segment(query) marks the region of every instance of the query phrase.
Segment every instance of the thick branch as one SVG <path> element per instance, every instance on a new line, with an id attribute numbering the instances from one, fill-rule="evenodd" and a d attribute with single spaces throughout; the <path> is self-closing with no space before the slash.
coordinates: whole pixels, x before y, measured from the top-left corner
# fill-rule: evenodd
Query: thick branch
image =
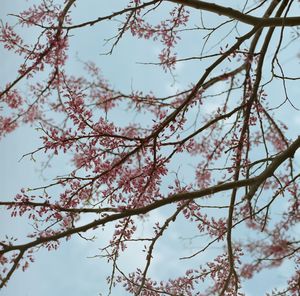
<path id="1" fill-rule="evenodd" d="M 272 176 L 274 172 L 284 161 L 293 156 L 296 151 L 300 146 L 300 135 L 288 148 L 275 157 L 271 163 L 261 174 L 256 177 L 220 184 L 193 192 L 186 192 L 178 193 L 152 203 L 146 206 L 139 208 L 125 210 L 119 213 L 108 216 L 94 221 L 85 225 L 67 230 L 65 231 L 49 237 L 42 237 L 26 244 L 11 246 L 0 251 L 0 255 L 15 250 L 26 250 L 49 241 L 53 241 L 72 235 L 76 233 L 85 232 L 98 226 L 130 216 L 145 214 L 153 210 L 169 204 L 185 200 L 188 200 L 202 197 L 220 192 L 239 188 L 251 185 L 257 184 L 257 182 L 261 182 Z"/>
<path id="2" fill-rule="evenodd" d="M 235 10 L 229 7 L 226 7 L 212 3 L 196 0 L 165 0 L 171 2 L 187 6 L 201 10 L 205 10 L 220 15 L 226 16 L 232 19 L 254 26 L 259 27 L 294 26 L 300 26 L 300 17 L 290 17 L 284 18 L 280 17 L 268 18 L 262 18 L 249 15 L 243 13 L 237 10 Z"/>

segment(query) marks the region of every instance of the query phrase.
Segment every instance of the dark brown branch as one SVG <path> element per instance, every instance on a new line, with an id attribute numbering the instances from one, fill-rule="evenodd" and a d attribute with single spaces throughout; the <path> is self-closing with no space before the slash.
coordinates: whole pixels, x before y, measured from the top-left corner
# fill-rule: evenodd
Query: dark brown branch
<path id="1" fill-rule="evenodd" d="M 177 193 L 148 205 L 140 208 L 124 210 L 124 211 L 117 214 L 113 214 L 104 218 L 98 219 L 85 225 L 75 228 L 70 229 L 49 237 L 42 237 L 26 244 L 11 246 L 10 247 L 0 251 L 0 255 L 14 250 L 26 250 L 49 241 L 57 240 L 70 235 L 80 232 L 84 232 L 95 227 L 130 216 L 142 215 L 160 207 L 177 202 L 185 200 L 189 200 L 199 198 L 216 193 L 239 188 L 255 184 L 263 181 L 272 176 L 274 172 L 284 161 L 293 156 L 296 151 L 300 146 L 300 135 L 288 148 L 275 157 L 269 166 L 259 175 L 257 177 L 220 184 L 197 191 Z"/>
<path id="2" fill-rule="evenodd" d="M 116 17 L 117 16 L 130 12 L 133 12 L 137 10 L 145 8 L 152 5 L 156 4 L 160 2 L 160 0 L 156 0 L 148 2 L 147 2 L 137 6 L 126 8 L 122 10 L 118 11 L 106 16 L 100 17 L 91 21 L 84 22 L 79 24 L 70 26 L 65 26 L 61 28 L 69 30 L 74 29 L 81 28 L 87 26 L 92 26 L 98 23 L 106 20 L 110 20 Z"/>
<path id="3" fill-rule="evenodd" d="M 0 206 L 16 207 L 21 206 L 26 206 L 34 208 L 37 207 L 41 207 L 50 208 L 54 210 L 55 211 L 61 212 L 82 213 L 93 213 L 114 212 L 119 212 L 119 210 L 115 208 L 70 208 L 62 207 L 58 205 L 48 203 L 44 203 L 30 202 L 31 201 L 25 202 L 16 202 L 4 201 L 0 201 Z"/>
<path id="4" fill-rule="evenodd" d="M 196 0 L 165 0 L 171 2 L 187 6 L 201 10 L 205 10 L 220 15 L 226 16 L 230 18 L 253 26 L 260 27 L 270 27 L 293 26 L 300 26 L 300 17 L 291 17 L 283 18 L 279 17 L 269 18 L 262 18 L 249 15 L 243 13 L 237 10 L 235 10 L 229 7 L 226 7 L 212 3 Z"/>
<path id="5" fill-rule="evenodd" d="M 59 20 L 55 37 L 49 44 L 49 45 L 45 50 L 44 52 L 40 54 L 40 55 L 33 64 L 33 65 L 30 66 L 21 74 L 9 85 L 5 88 L 5 90 L 0 93 L 0 98 L 6 94 L 20 81 L 34 70 L 36 66 L 40 64 L 43 60 L 49 53 L 53 47 L 58 38 L 61 36 L 63 30 L 62 28 L 64 20 L 69 10 L 76 0 L 69 0 L 63 10 L 59 18 Z"/>
<path id="6" fill-rule="evenodd" d="M 22 258 L 24 254 L 26 249 L 22 250 L 21 250 L 16 258 L 15 258 L 12 266 L 7 274 L 4 279 L 1 280 L 0 285 L 0 289 L 2 289 L 6 284 L 9 280 L 12 275 L 17 268 L 19 264 L 19 263 Z"/>

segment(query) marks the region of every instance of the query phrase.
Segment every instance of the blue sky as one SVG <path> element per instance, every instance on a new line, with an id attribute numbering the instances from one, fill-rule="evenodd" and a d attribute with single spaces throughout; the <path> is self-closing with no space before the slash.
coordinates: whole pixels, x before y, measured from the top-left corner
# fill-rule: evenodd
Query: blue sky
<path id="1" fill-rule="evenodd" d="M 68 66 L 69 73 L 81 73 L 82 65 L 78 60 L 92 60 L 101 67 L 104 75 L 117 88 L 128 92 L 133 88 L 137 88 L 147 91 L 152 90 L 163 95 L 171 94 L 191 83 L 196 81 L 206 67 L 206 63 L 181 63 L 175 72 L 175 78 L 155 66 L 146 66 L 136 63 L 156 61 L 157 55 L 161 48 L 160 44 L 149 41 L 137 40 L 127 35 L 116 48 L 113 56 L 104 56 L 100 54 L 110 48 L 103 46 L 104 39 L 113 36 L 117 31 L 109 22 L 94 27 L 77 30 L 71 40 L 70 62 Z M 63 242 L 58 250 L 50 252 L 42 250 L 35 255 L 36 261 L 25 273 L 20 271 L 16 272 L 1 295 L 8 296 L 34 296 L 71 295 L 75 296 L 107 294 L 105 279 L 111 268 L 104 260 L 87 258 L 97 254 L 98 248 L 103 247 L 110 237 L 111 227 L 106 232 L 96 231 L 97 239 L 95 243 L 90 243 L 75 236 L 67 243 Z M 7 136 L 0 143 L 0 160 L 1 166 L 0 177 L 0 192 L 1 200 L 8 200 L 18 192 L 20 188 L 34 187 L 51 180 L 58 172 L 62 172 L 70 167 L 67 158 L 61 158 L 56 161 L 54 167 L 42 176 L 38 170 L 40 161 L 44 160 L 42 154 L 38 155 L 36 164 L 26 157 L 19 162 L 22 155 L 33 150 L 40 145 L 39 135 L 35 128 L 26 126 Z M 188 262 L 179 267 L 178 258 L 189 249 L 194 250 L 202 241 L 190 244 L 188 240 L 182 240 L 179 244 L 177 249 L 172 248 L 174 242 L 186 234 L 188 237 L 187 224 L 180 229 L 170 227 L 167 236 L 158 246 L 158 251 L 149 274 L 157 278 L 167 278 L 184 269 Z M 75 22 L 89 18 L 93 18 L 110 13 L 118 7 L 117 1 L 94 1 L 78 1 L 77 7 L 72 14 Z M 247 296 L 261 295 L 276 283 L 284 283 L 291 268 L 290 264 L 286 264 L 278 271 L 270 273 L 269 280 L 265 282 L 263 274 L 258 276 L 244 287 Z M 15 77 L 20 60 L 0 47 L 1 65 L 1 86 Z M 13 234 L 18 235 L 25 240 L 24 233 L 32 227 L 23 219 L 17 219 L 13 223 L 2 209 L 0 230 L 1 234 Z M 0 16 L 5 21 L 14 22 L 13 18 L 6 15 L 20 11 L 31 3 L 40 1 L 14 1 L 2 0 Z M 144 255 L 137 246 L 132 248 L 120 261 L 124 268 L 133 271 L 136 264 L 140 263 L 144 266 Z M 289 136 L 293 139 L 298 133 L 296 128 L 300 123 L 300 115 L 289 107 L 277 113 L 282 119 L 289 118 L 287 122 L 290 126 Z M 179 56 L 184 57 L 199 51 L 194 45 L 194 39 L 188 34 L 179 44 Z M 291 77 L 299 68 L 299 59 L 296 58 L 297 46 L 292 47 L 285 63 L 291 72 Z M 150 233 L 149 222 L 162 219 L 168 213 L 164 211 L 156 211 L 145 221 L 141 221 L 143 234 Z M 292 98 L 299 99 L 299 88 L 291 87 L 289 91 Z M 205 106 L 204 112 L 209 112 L 216 107 L 214 102 L 210 100 Z M 116 289 L 113 295 L 127 295 L 124 291 Z M 122 122 L 123 111 L 113 115 Z M 199 257 L 194 264 L 205 262 L 206 257 Z M 222 85 L 218 85 L 213 91 L 217 92 L 222 90 Z M 220 20 L 212 15 L 211 23 Z M 211 250 L 210 256 L 214 255 L 219 249 Z M 269 90 L 271 95 L 276 96 L 276 90 Z M 194 20 L 198 19 L 198 14 L 194 14 Z M 221 36 L 216 34 L 215 41 Z M 27 89 L 24 82 L 21 86 Z M 295 158 L 299 160 L 299 152 Z"/>

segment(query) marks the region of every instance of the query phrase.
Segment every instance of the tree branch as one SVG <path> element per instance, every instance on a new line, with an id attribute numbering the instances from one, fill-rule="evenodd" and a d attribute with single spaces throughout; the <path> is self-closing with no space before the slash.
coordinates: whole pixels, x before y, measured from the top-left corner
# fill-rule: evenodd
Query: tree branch
<path id="1" fill-rule="evenodd" d="M 92 222 L 85 225 L 67 230 L 49 237 L 42 237 L 26 244 L 10 246 L 0 251 L 0 255 L 15 250 L 26 250 L 49 241 L 53 241 L 81 232 L 85 232 L 89 230 L 105 224 L 114 221 L 130 216 L 133 216 L 145 214 L 153 210 L 172 203 L 187 200 L 194 199 L 229 190 L 257 184 L 258 182 L 262 182 L 273 175 L 274 171 L 287 159 L 293 156 L 296 151 L 300 146 L 300 135 L 288 148 L 276 156 L 268 167 L 259 175 L 252 178 L 241 180 L 220 184 L 214 186 L 191 192 L 184 192 L 175 194 L 160 200 L 158 200 L 146 206 L 139 208 L 125 210 L 119 213 L 110 215 L 100 219 L 95 220 Z"/>
<path id="2" fill-rule="evenodd" d="M 212 3 L 196 0 L 165 0 L 167 1 L 187 6 L 201 10 L 204 10 L 231 18 L 244 23 L 247 24 L 258 27 L 273 27 L 292 26 L 296 26 L 300 25 L 300 17 L 291 17 L 283 18 L 285 17 L 263 18 L 257 17 L 245 14 L 237 10 Z"/>

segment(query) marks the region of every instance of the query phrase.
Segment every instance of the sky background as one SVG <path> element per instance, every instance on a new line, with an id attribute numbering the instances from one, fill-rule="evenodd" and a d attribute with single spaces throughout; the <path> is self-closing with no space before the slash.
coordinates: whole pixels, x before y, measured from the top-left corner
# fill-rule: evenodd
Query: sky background
<path id="1" fill-rule="evenodd" d="M 127 35 L 123 38 L 112 56 L 100 55 L 110 48 L 104 45 L 104 39 L 111 37 L 116 33 L 116 25 L 108 22 L 94 27 L 77 30 L 71 39 L 70 62 L 68 66 L 69 73 L 81 73 L 83 67 L 81 61 L 93 61 L 100 66 L 105 77 L 117 88 L 129 93 L 133 87 L 148 91 L 153 90 L 161 96 L 171 94 L 197 80 L 205 68 L 206 63 L 181 63 L 172 76 L 156 66 L 144 66 L 136 62 L 155 62 L 161 48 L 160 44 L 150 41 L 138 40 Z M 95 243 L 90 243 L 75 236 L 67 243 L 63 242 L 57 251 L 49 252 L 41 249 L 35 256 L 36 260 L 26 272 L 16 271 L 6 287 L 0 294 L 6 296 L 34 296 L 71 295 L 75 296 L 88 295 L 107 295 L 105 277 L 110 274 L 111 267 L 105 261 L 98 258 L 88 258 L 97 254 L 98 248 L 103 247 L 109 239 L 111 227 L 106 232 L 96 231 L 97 239 Z M 41 145 L 38 132 L 34 127 L 25 126 L 6 136 L 0 143 L 0 192 L 1 200 L 9 200 L 22 188 L 35 187 L 48 182 L 58 174 L 71 167 L 66 157 L 57 159 L 53 168 L 41 174 L 38 164 L 44 159 L 42 155 L 38 155 L 36 164 L 28 158 L 20 159 L 24 154 L 32 151 Z M 181 255 L 196 249 L 202 242 L 183 239 L 178 243 L 179 237 L 188 237 L 192 231 L 182 220 L 182 229 L 170 228 L 166 237 L 158 246 L 158 250 L 149 274 L 159 279 L 166 279 L 180 273 L 189 264 L 177 261 Z M 282 285 L 293 270 L 291 265 L 287 263 L 275 272 L 270 272 L 266 282 L 265 271 L 245 285 L 246 295 L 252 296 L 261 295 L 276 284 Z M 77 8 L 72 10 L 72 17 L 76 23 L 85 19 L 91 19 L 111 13 L 121 4 L 116 1 L 87 1 L 78 1 Z M 19 64 L 22 61 L 0 47 L 1 66 L 0 75 L 1 87 L 14 78 Z M 32 228 L 25 219 L 17 219 L 12 223 L 6 212 L 1 210 L 0 234 L 13 234 L 25 239 L 24 234 Z M 15 1 L 1 0 L 0 18 L 4 21 L 15 22 L 13 17 L 6 14 L 18 12 L 32 3 L 36 3 L 40 1 Z M 141 263 L 144 267 L 144 255 L 137 246 L 131 248 L 121 260 L 122 267 L 132 271 Z M 276 114 L 287 121 L 290 128 L 288 135 L 292 139 L 298 134 L 300 122 L 299 113 L 288 107 Z M 203 41 L 194 39 L 188 32 L 178 46 L 179 57 L 185 57 L 199 53 L 199 47 L 194 45 Z M 296 44 L 285 58 L 285 63 L 293 77 L 299 68 L 298 48 Z M 168 211 L 159 210 L 152 213 L 142 224 L 142 235 L 151 232 L 151 222 L 162 220 Z M 300 106 L 299 95 L 299 88 L 290 87 L 289 92 L 296 105 Z M 209 112 L 216 107 L 212 101 L 205 104 L 203 112 Z M 209 23 L 218 23 L 220 18 L 210 13 Z M 125 120 L 124 110 L 110 120 Z M 124 291 L 117 288 L 112 295 L 127 295 Z M 207 257 L 197 257 L 196 265 L 206 261 Z M 212 257 L 221 250 L 213 249 L 206 255 Z M 224 32 L 220 31 L 214 38 L 216 43 Z M 222 91 L 222 85 L 218 84 L 212 91 Z M 199 16 L 196 12 L 193 16 L 195 23 Z M 34 33 L 25 37 L 34 40 Z M 276 90 L 272 89 L 269 95 L 276 95 Z M 178 249 L 172 247 L 177 240 Z M 27 83 L 23 83 L 24 93 Z M 299 160 L 298 152 L 295 160 Z M 127 1 L 121 1 L 122 6 Z M 92 233 L 86 233 L 87 238 Z M 248 29 L 241 26 L 241 30 Z"/>

